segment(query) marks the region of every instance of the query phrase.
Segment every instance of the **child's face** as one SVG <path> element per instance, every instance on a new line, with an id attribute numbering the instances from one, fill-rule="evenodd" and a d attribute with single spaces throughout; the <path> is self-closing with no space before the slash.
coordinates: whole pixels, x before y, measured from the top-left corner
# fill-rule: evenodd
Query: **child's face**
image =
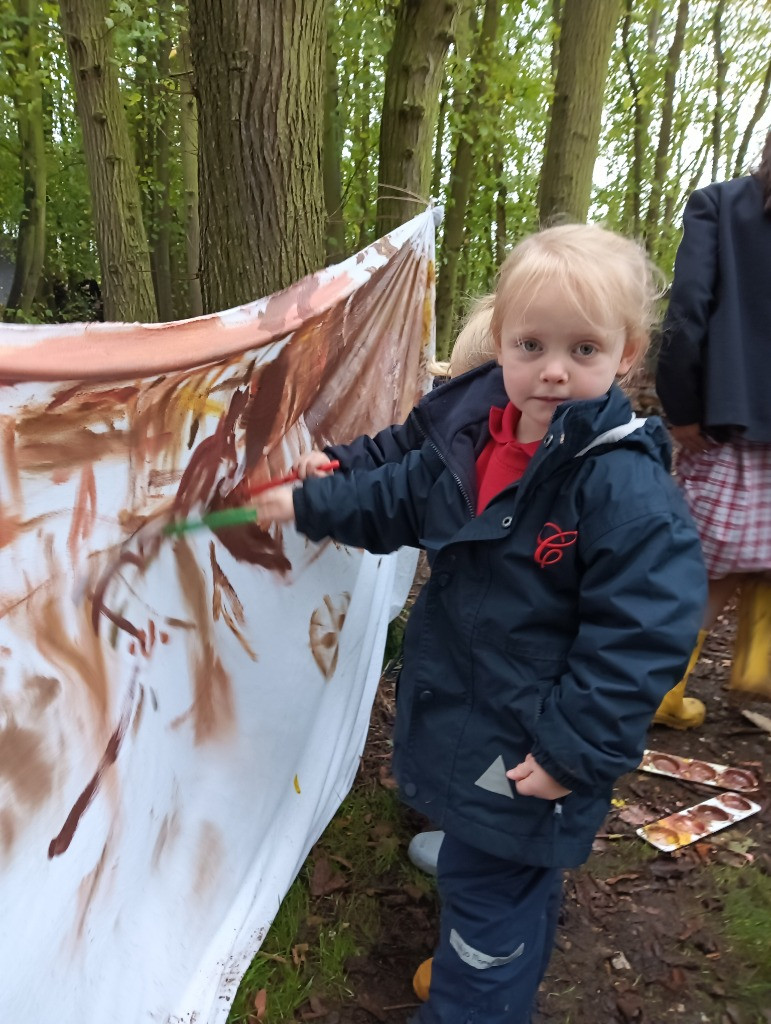
<path id="1" fill-rule="evenodd" d="M 556 406 L 567 400 L 596 398 L 606 393 L 616 377 L 625 374 L 632 366 L 635 354 L 632 346 L 626 339 L 624 329 L 609 322 L 593 323 L 567 300 L 555 284 L 547 282 L 536 293 L 522 314 L 513 305 L 502 320 L 500 341 L 497 347 L 497 359 L 503 370 L 504 386 L 510 401 L 522 413 L 517 430 L 517 439 L 523 443 L 540 439 L 546 433 Z"/>

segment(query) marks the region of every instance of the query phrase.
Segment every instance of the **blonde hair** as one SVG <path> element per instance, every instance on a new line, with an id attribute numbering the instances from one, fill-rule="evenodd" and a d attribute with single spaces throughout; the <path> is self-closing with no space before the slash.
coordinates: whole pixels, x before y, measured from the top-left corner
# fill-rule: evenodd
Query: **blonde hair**
<path id="1" fill-rule="evenodd" d="M 491 325 L 496 351 L 500 348 L 502 324 L 511 310 L 520 306 L 523 314 L 530 300 L 545 281 L 556 282 L 569 302 L 586 317 L 601 326 L 617 318 L 619 328 L 624 328 L 626 345 L 631 345 L 634 357 L 633 368 L 640 365 L 650 344 L 650 332 L 657 319 L 656 303 L 663 291 L 663 277 L 650 261 L 642 247 L 633 241 L 595 224 L 562 224 L 541 230 L 518 243 L 505 260 L 500 270 Z"/>
<path id="2" fill-rule="evenodd" d="M 496 294 L 488 294 L 477 298 L 468 312 L 452 348 L 449 361 L 433 362 L 429 368 L 434 375 L 453 378 L 497 357 L 491 329 L 491 324 Z"/>

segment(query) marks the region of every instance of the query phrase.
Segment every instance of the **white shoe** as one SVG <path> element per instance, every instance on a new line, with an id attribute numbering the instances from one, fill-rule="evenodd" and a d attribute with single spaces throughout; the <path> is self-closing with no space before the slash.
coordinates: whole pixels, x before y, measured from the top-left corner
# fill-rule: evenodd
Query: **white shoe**
<path id="1" fill-rule="evenodd" d="M 421 870 L 432 876 L 436 876 L 438 853 L 444 837 L 444 831 L 427 831 L 416 834 L 409 843 L 408 856 L 412 863 Z"/>

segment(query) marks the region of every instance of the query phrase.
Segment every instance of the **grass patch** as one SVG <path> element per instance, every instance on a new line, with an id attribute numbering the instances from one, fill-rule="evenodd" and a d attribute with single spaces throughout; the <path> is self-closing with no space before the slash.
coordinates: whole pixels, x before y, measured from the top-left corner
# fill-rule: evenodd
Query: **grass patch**
<path id="1" fill-rule="evenodd" d="M 660 855 L 656 849 L 635 835 L 616 840 L 609 844 L 598 853 L 594 854 L 584 867 L 598 878 L 604 879 L 628 872 L 647 864 Z"/>
<path id="2" fill-rule="evenodd" d="M 381 930 L 381 909 L 378 889 L 411 886 L 428 896 L 434 882 L 413 866 L 406 857 L 406 846 L 412 834 L 407 824 L 404 811 L 394 792 L 377 784 L 360 785 L 350 793 L 316 845 L 282 903 L 267 936 L 240 984 L 227 1024 L 256 1024 L 255 996 L 264 989 L 267 995 L 266 1008 L 260 1024 L 278 1024 L 295 1019 L 298 1010 L 310 1001 L 343 1000 L 351 994 L 346 985 L 346 962 L 356 955 L 364 955 L 377 943 Z M 314 897 L 310 887 L 318 863 L 323 860 L 344 880 L 345 887 Z"/>
<path id="3" fill-rule="evenodd" d="M 769 923 L 771 919 L 771 877 L 759 871 L 743 868 L 716 867 L 708 871 L 716 893 L 722 901 L 722 933 L 729 946 L 737 981 L 737 988 L 758 1012 L 768 1007 L 771 1002 L 771 956 L 769 952 Z"/>

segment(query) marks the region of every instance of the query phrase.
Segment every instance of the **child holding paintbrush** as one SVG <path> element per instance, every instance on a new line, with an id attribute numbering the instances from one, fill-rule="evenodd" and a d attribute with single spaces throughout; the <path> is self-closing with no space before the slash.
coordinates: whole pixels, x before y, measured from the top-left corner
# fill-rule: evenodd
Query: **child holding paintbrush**
<path id="1" fill-rule="evenodd" d="M 415 1017 L 419 1024 L 463 1024 L 473 1017 L 491 1024 L 526 1024 L 554 942 L 562 868 L 582 863 L 608 807 L 614 780 L 638 765 L 652 713 L 685 665 L 699 626 L 706 590 L 698 537 L 669 473 L 669 444 L 661 421 L 637 419 L 616 382 L 644 356 L 655 296 L 649 264 L 637 245 L 595 226 L 573 225 L 547 229 L 518 244 L 502 268 L 491 321 L 496 360 L 451 381 L 424 398 L 403 427 L 355 443 L 382 461 L 378 468 L 306 479 L 301 487 L 275 487 L 254 499 L 260 522 L 292 523 L 311 540 L 327 537 L 382 553 L 407 545 L 424 547 L 433 570 L 409 617 L 397 707 L 393 766 L 403 799 L 445 829 L 437 870 L 443 911 L 428 1000 Z"/>

